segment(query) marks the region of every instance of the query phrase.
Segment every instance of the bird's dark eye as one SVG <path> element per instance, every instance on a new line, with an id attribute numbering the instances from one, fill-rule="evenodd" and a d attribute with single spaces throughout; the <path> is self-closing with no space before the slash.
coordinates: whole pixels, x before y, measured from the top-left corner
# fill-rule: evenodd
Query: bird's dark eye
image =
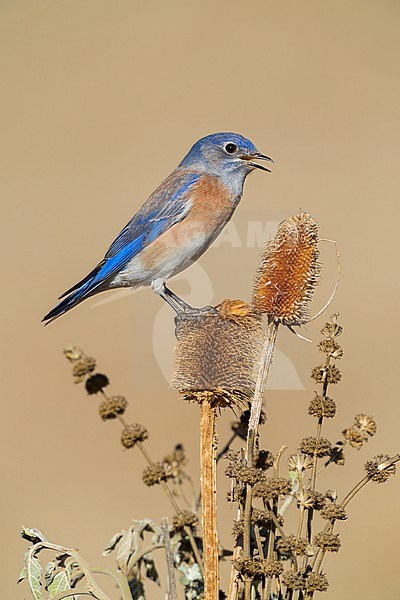
<path id="1" fill-rule="evenodd" d="M 238 148 L 236 144 L 232 143 L 227 143 L 224 148 L 224 149 L 227 153 L 231 155 L 235 153 L 236 152 Z"/>

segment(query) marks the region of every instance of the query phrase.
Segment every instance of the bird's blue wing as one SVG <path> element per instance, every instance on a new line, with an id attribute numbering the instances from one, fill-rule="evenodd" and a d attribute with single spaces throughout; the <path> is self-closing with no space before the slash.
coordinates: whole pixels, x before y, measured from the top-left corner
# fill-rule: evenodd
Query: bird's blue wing
<path id="1" fill-rule="evenodd" d="M 108 250 L 104 258 L 91 273 L 64 294 L 61 298 L 67 297 L 60 303 L 46 316 L 43 320 L 53 320 L 101 288 L 103 284 L 109 280 L 125 266 L 132 258 L 173 225 L 183 219 L 190 209 L 190 192 L 200 177 L 200 175 L 192 172 L 190 173 L 177 169 L 160 185 L 119 234 Z"/>

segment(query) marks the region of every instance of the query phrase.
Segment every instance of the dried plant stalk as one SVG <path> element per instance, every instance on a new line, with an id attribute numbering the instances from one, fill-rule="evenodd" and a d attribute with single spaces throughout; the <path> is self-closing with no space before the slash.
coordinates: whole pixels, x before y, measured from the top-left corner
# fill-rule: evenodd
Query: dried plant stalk
<path id="1" fill-rule="evenodd" d="M 201 433 L 200 450 L 200 472 L 202 507 L 203 544 L 204 580 L 205 600 L 218 600 L 219 594 L 218 544 L 217 523 L 216 468 L 215 430 L 216 410 L 209 399 L 205 399 L 201 404 L 200 429 Z"/>

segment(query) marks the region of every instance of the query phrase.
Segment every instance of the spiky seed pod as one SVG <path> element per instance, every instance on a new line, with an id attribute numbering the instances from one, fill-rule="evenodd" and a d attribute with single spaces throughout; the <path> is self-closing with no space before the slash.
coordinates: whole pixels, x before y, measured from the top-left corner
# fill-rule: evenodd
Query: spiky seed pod
<path id="1" fill-rule="evenodd" d="M 283 572 L 283 565 L 278 561 L 268 560 L 257 556 L 253 558 L 248 558 L 241 556 L 232 562 L 234 563 L 235 569 L 239 571 L 244 578 L 248 577 L 253 578 L 262 575 L 266 575 L 267 577 L 278 576 Z"/>
<path id="2" fill-rule="evenodd" d="M 302 212 L 281 223 L 273 240 L 267 243 L 265 251 L 261 258 L 261 264 L 256 274 L 252 302 L 254 306 L 259 312 L 267 314 L 277 322 L 292 326 L 306 323 L 309 317 L 309 306 L 314 289 L 317 283 L 320 270 L 318 262 L 319 253 L 318 246 L 318 224 L 308 213 Z"/>
<path id="3" fill-rule="evenodd" d="M 128 425 L 123 429 L 121 437 L 121 442 L 124 447 L 128 449 L 134 447 L 136 443 L 145 441 L 148 437 L 148 432 L 146 428 L 140 424 L 136 423 L 134 424 Z"/>
<path id="4" fill-rule="evenodd" d="M 254 391 L 263 339 L 263 333 L 261 317 L 255 313 L 253 308 L 239 300 L 225 300 L 222 304 L 207 311 L 188 311 L 181 314 L 176 318 L 176 339 L 174 357 L 174 369 L 172 379 L 172 385 L 181 392 L 184 399 L 197 402 L 210 401 L 213 406 L 223 406 L 246 402 Z"/>
<path id="5" fill-rule="evenodd" d="M 365 467 L 368 477 L 373 481 L 377 483 L 382 483 L 386 482 L 391 475 L 395 475 L 396 471 L 396 465 L 392 464 L 386 467 L 385 468 L 385 463 L 390 460 L 389 455 L 376 455 L 373 459 L 366 462 Z"/>
<path id="6" fill-rule="evenodd" d="M 339 369 L 334 365 L 321 364 L 313 369 L 311 373 L 311 377 L 318 383 L 324 384 L 326 382 L 330 384 L 334 384 L 338 383 L 341 379 L 341 373 Z"/>
<path id="7" fill-rule="evenodd" d="M 72 373 L 74 378 L 80 382 L 84 376 L 88 375 L 89 373 L 93 372 L 96 366 L 96 362 L 94 358 L 85 356 L 80 359 L 74 362 L 73 367 Z"/>
<path id="8" fill-rule="evenodd" d="M 114 396 L 104 400 L 99 407 L 99 411 L 100 417 L 104 420 L 111 419 L 115 419 L 119 415 L 123 415 L 128 405 L 127 400 L 122 396 Z"/>
<path id="9" fill-rule="evenodd" d="M 364 433 L 356 426 L 353 426 L 344 430 L 343 430 L 342 434 L 345 440 L 353 447 L 359 450 L 363 446 L 364 442 L 368 440 L 368 436 Z"/>
<path id="10" fill-rule="evenodd" d="M 304 538 L 298 538 L 294 535 L 290 535 L 285 539 L 281 538 L 277 541 L 276 546 L 277 551 L 282 555 L 289 555 L 293 551 L 296 555 L 300 556 L 305 554 L 307 549 L 309 545 L 308 541 Z"/>
<path id="11" fill-rule="evenodd" d="M 87 379 L 85 385 L 87 393 L 90 395 L 96 394 L 102 391 L 105 387 L 109 385 L 109 378 L 105 375 L 100 373 L 96 373 Z"/>

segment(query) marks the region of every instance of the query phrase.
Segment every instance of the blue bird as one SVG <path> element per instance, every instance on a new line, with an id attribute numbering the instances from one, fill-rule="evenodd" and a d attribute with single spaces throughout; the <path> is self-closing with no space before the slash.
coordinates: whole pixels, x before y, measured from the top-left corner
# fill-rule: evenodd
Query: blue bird
<path id="1" fill-rule="evenodd" d="M 242 196 L 244 183 L 248 174 L 256 168 L 271 172 L 266 167 L 256 163 L 257 159 L 272 161 L 268 156 L 260 153 L 252 142 L 239 134 L 231 133 L 216 133 L 202 138 L 196 142 L 178 166 L 151 195 L 120 233 L 108 250 L 103 260 L 85 277 L 61 296 L 62 301 L 45 316 L 43 321 L 51 322 L 84 300 L 100 292 L 115 288 L 149 286 L 177 311 L 187 308 L 186 303 L 165 286 L 165 281 L 185 269 L 198 259 L 212 243 L 232 216 Z"/>

